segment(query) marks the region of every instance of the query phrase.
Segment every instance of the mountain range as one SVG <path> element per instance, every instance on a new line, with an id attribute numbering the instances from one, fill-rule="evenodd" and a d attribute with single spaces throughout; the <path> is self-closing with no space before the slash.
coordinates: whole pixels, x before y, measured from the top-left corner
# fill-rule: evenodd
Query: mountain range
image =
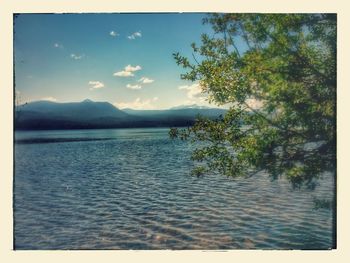
<path id="1" fill-rule="evenodd" d="M 85 100 L 81 102 L 60 103 L 48 101 L 37 101 L 24 104 L 16 107 L 15 114 L 15 129 L 35 130 L 42 129 L 84 129 L 107 128 L 122 128 L 145 127 L 170 127 L 189 126 L 193 124 L 197 116 L 199 115 L 213 119 L 225 114 L 226 110 L 195 105 L 181 106 L 172 108 L 165 110 L 149 110 L 119 109 L 107 102 L 96 102 L 89 100 Z"/>

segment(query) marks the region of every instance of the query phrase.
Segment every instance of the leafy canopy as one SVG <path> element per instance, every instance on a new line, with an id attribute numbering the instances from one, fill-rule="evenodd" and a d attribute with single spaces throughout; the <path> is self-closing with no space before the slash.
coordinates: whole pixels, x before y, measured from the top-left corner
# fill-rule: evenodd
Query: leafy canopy
<path id="1" fill-rule="evenodd" d="M 198 81 L 211 103 L 230 106 L 227 114 L 216 120 L 199 118 L 192 127 L 180 130 L 174 128 L 170 130 L 170 136 L 200 142 L 191 157 L 198 165 L 193 172 L 198 175 L 211 171 L 217 171 L 228 176 L 248 176 L 260 171 L 267 171 L 274 179 L 284 175 L 296 186 L 314 187 L 316 178 L 326 171 L 334 172 L 336 159 L 336 127 L 335 123 L 336 99 L 336 15 L 332 14 L 211 14 L 202 22 L 211 24 L 213 31 L 213 37 L 203 33 L 200 47 L 193 43 L 193 58 L 189 59 L 177 53 L 173 55 L 177 63 L 185 69 L 187 73 L 180 75 L 183 80 Z"/>

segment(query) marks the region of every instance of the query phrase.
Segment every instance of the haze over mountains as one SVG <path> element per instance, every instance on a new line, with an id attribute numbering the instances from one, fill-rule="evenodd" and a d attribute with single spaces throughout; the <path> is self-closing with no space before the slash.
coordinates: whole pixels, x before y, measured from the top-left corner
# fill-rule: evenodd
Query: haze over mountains
<path id="1" fill-rule="evenodd" d="M 211 108 L 194 105 L 176 107 L 166 110 L 142 110 L 126 109 L 120 110 L 113 105 L 107 102 L 96 102 L 89 100 L 85 100 L 81 102 L 60 103 L 48 101 L 37 101 L 18 106 L 16 109 L 15 120 L 15 128 L 32 130 L 43 129 L 81 129 L 104 128 L 122 128 L 145 127 L 165 127 L 188 126 L 193 124 L 198 115 L 214 119 L 225 114 L 226 110 L 217 108 Z"/>

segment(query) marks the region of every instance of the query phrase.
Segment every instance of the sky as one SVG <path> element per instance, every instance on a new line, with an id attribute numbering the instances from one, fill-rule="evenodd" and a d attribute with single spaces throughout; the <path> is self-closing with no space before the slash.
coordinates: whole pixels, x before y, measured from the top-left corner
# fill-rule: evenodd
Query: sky
<path id="1" fill-rule="evenodd" d="M 15 18 L 14 33 L 15 75 L 15 89 L 21 103 L 42 100 L 49 100 L 59 102 L 78 102 L 87 99 L 95 101 L 107 101 L 119 108 L 150 109 L 165 109 L 181 105 L 195 104 L 208 106 L 197 82 L 184 81 L 180 79 L 180 74 L 186 72 L 177 64 L 172 55 L 174 51 L 191 58 L 192 50 L 190 46 L 192 42 L 200 43 L 200 37 L 202 33 L 212 34 L 210 26 L 202 24 L 202 20 L 205 15 L 199 13 L 173 14 L 119 14 L 20 14 Z"/>

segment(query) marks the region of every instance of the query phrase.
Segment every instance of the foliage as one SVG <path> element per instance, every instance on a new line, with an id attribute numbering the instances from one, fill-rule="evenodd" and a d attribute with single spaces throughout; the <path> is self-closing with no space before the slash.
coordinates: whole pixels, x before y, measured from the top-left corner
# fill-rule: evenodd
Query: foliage
<path id="1" fill-rule="evenodd" d="M 228 176 L 248 176 L 260 171 L 266 171 L 274 178 L 285 175 L 297 188 L 303 185 L 314 187 L 315 180 L 325 171 L 334 172 L 336 160 L 336 49 L 336 15 L 332 14 L 211 14 L 202 22 L 211 24 L 213 31 L 213 37 L 203 33 L 200 47 L 193 43 L 193 58 L 189 59 L 178 53 L 174 54 L 175 61 L 187 71 L 181 75 L 182 79 L 199 82 L 203 90 L 208 96 L 209 101 L 218 105 L 229 105 L 229 112 L 217 120 L 199 118 L 193 126 L 183 130 L 171 129 L 170 136 L 200 142 L 192 157 L 199 165 L 193 172 L 198 175 L 211 171 L 217 171 Z"/>

